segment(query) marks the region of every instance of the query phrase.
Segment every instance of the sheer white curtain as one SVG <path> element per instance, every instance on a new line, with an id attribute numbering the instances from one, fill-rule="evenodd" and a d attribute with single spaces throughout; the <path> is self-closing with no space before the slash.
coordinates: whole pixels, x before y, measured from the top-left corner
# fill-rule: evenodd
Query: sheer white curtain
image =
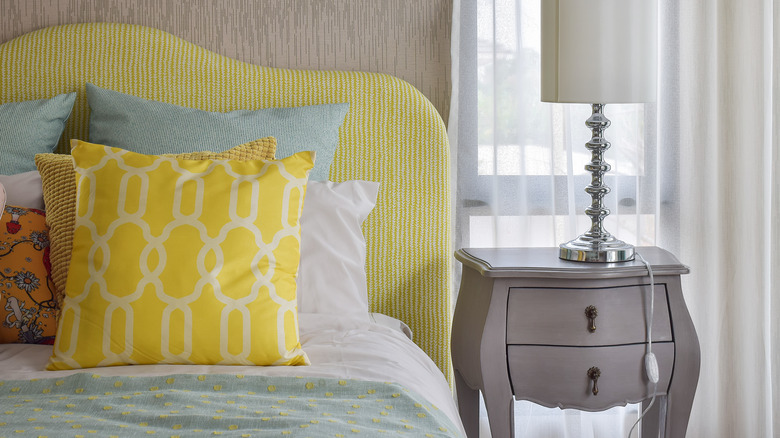
<path id="1" fill-rule="evenodd" d="M 687 0 L 680 3 L 679 13 L 681 197 L 680 255 L 693 268 L 685 283 L 686 298 L 699 334 L 702 353 L 701 375 L 689 431 L 693 437 L 763 437 L 780 436 L 780 415 L 772 415 L 778 408 L 779 353 L 780 289 L 778 285 L 778 237 L 779 213 L 777 168 L 778 148 L 778 64 L 780 60 L 780 16 L 776 0 L 713 1 L 709 0 Z"/>
<path id="2" fill-rule="evenodd" d="M 780 437 L 780 416 L 772 418 L 780 388 L 780 322 L 778 276 L 780 197 L 777 189 L 778 97 L 779 23 L 776 0 L 659 0 L 659 97 L 654 105 L 607 105 L 604 112 L 613 124 L 605 133 L 612 146 L 605 156 L 610 164 L 607 230 L 631 244 L 662 246 L 677 255 L 693 272 L 683 279 L 684 293 L 699 335 L 702 351 L 702 369 L 688 437 Z M 556 246 L 587 230 L 588 220 L 583 212 L 590 199 L 583 191 L 589 180 L 583 166 L 590 159 L 583 146 L 591 134 L 584 125 L 589 106 L 540 103 L 539 2 L 545 0 L 455 0 L 453 32 L 453 101 L 449 124 L 454 153 L 456 246 Z M 634 408 L 618 408 L 601 415 L 541 408 L 529 403 L 517 403 L 517 436 L 550 437 L 624 437 L 637 412 Z"/>

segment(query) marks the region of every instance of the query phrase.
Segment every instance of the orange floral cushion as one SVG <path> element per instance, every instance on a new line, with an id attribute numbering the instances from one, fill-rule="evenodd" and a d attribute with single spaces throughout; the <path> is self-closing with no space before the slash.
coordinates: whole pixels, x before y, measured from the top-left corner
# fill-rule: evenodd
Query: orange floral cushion
<path id="1" fill-rule="evenodd" d="M 50 273 L 48 229 L 43 211 L 35 209 L 10 206 L 6 206 L 0 218 L 0 343 L 20 343 L 49 344 L 53 343 L 56 330 L 54 288 Z"/>

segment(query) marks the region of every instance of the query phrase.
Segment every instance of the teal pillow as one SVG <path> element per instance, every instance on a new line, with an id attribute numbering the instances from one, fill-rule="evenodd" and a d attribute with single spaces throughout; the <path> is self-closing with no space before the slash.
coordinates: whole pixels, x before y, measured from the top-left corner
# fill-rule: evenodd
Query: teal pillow
<path id="1" fill-rule="evenodd" d="M 51 153 L 56 147 L 72 109 L 77 93 L 60 94 L 50 99 L 46 99 L 7 103 L 0 105 L 0 163 L 0 174 L 9 175 L 37 170 L 33 157 L 39 153 Z"/>
<path id="2" fill-rule="evenodd" d="M 328 180 L 330 167 L 338 144 L 338 132 L 349 108 L 349 103 L 330 104 L 289 108 L 271 108 L 255 110 L 239 110 L 225 113 L 204 111 L 141 98 L 106 89 L 87 83 L 86 87 L 88 100 L 91 110 L 88 141 L 145 154 L 181 153 L 205 150 L 220 152 L 255 139 L 272 136 L 277 140 L 276 158 L 282 158 L 304 150 L 316 150 L 316 164 L 310 175 L 310 180 Z"/>

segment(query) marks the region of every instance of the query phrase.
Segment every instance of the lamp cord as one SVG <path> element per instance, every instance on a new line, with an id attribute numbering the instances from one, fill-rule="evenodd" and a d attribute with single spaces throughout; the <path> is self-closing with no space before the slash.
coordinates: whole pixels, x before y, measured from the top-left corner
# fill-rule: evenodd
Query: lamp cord
<path id="1" fill-rule="evenodd" d="M 650 283 L 650 297 L 649 318 L 646 314 L 646 322 L 647 338 L 645 360 L 645 366 L 648 377 L 653 383 L 653 391 L 650 403 L 641 413 L 631 428 L 628 434 L 628 438 L 630 438 L 633 431 L 641 420 L 654 404 L 656 397 L 658 381 L 657 363 L 652 352 L 652 326 L 654 310 L 654 281 L 653 272 L 650 264 L 643 258 L 641 254 L 636 253 L 636 255 L 646 267 Z M 654 380 L 651 376 L 648 363 L 651 359 L 656 368 Z"/>

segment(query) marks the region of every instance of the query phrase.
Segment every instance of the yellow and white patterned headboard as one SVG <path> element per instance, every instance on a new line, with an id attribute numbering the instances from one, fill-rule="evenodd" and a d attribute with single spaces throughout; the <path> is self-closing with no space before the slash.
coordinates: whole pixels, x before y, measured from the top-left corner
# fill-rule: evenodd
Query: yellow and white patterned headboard
<path id="1" fill-rule="evenodd" d="M 340 132 L 339 145 L 329 177 L 335 181 L 358 179 L 382 182 L 378 205 L 363 227 L 368 241 L 368 285 L 371 310 L 400 318 L 415 331 L 415 340 L 449 376 L 450 282 L 452 255 L 450 237 L 449 152 L 445 124 L 431 103 L 410 84 L 389 75 L 357 72 L 289 70 L 269 68 L 243 63 L 209 51 L 160 30 L 134 25 L 108 23 L 58 25 L 32 32 L 0 45 L 0 102 L 47 98 L 65 92 L 78 91 L 76 105 L 61 140 L 60 151 L 66 151 L 69 138 L 88 139 L 88 108 L 85 92 L 86 82 L 145 98 L 211 111 L 223 111 L 350 102 L 350 109 Z"/>

